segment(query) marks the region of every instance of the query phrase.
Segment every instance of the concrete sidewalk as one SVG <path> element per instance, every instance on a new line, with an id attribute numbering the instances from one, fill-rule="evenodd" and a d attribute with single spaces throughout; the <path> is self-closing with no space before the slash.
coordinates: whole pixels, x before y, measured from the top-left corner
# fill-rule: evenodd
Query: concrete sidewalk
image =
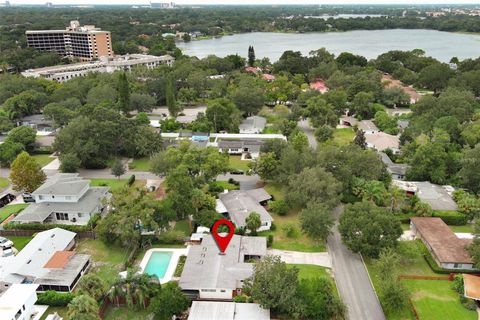
<path id="1" fill-rule="evenodd" d="M 328 268 L 332 267 L 331 259 L 328 252 L 305 252 L 289 251 L 274 249 L 268 249 L 268 254 L 272 255 L 276 255 L 280 256 L 282 261 L 288 264 L 305 264 L 316 265 Z"/>

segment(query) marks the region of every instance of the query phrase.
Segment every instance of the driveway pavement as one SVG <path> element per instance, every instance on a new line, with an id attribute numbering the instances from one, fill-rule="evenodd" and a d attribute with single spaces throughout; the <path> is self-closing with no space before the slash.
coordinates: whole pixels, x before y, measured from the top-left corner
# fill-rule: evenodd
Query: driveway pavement
<path id="1" fill-rule="evenodd" d="M 280 256 L 282 261 L 288 264 L 307 264 L 316 265 L 328 268 L 331 268 L 332 266 L 331 260 L 328 252 L 314 252 L 316 253 L 305 252 L 289 251 L 274 249 L 269 249 L 268 254 L 272 255 L 276 255 Z"/>
<path id="2" fill-rule="evenodd" d="M 311 127 L 308 121 L 308 119 L 306 119 L 298 122 L 298 126 L 306 135 L 308 139 L 310 145 L 314 150 L 317 149 L 318 144 L 314 134 L 315 130 L 313 127 Z"/>
<path id="3" fill-rule="evenodd" d="M 257 188 L 257 184 L 260 180 L 259 176 L 257 175 L 240 175 L 224 174 L 226 175 L 221 175 L 217 176 L 217 180 L 220 181 L 227 181 L 231 178 L 232 178 L 240 183 L 240 189 L 243 190 L 249 190 Z"/>
<path id="4" fill-rule="evenodd" d="M 334 275 L 338 290 L 343 301 L 347 307 L 347 311 L 348 319 L 355 320 L 382 320 L 386 319 L 379 301 L 373 288 L 366 268 L 360 255 L 353 253 L 344 246 L 338 231 L 338 220 L 331 233 L 333 234 L 327 239 L 328 250 L 332 258 L 332 263 Z M 342 206 L 335 209 L 335 215 L 337 220 L 343 210 Z"/>

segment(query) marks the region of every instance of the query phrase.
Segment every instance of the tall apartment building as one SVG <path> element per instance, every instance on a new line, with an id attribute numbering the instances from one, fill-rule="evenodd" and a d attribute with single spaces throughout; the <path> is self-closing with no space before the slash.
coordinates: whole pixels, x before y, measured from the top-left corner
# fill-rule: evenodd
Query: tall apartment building
<path id="1" fill-rule="evenodd" d="M 56 52 L 60 55 L 70 58 L 77 58 L 83 61 L 87 61 L 94 60 L 101 57 L 113 57 L 113 53 L 111 35 L 109 31 L 103 31 L 93 25 L 80 26 L 79 21 L 71 21 L 70 26 L 63 30 L 30 30 L 26 31 L 27 43 L 29 47 L 32 47 L 40 51 L 52 51 Z"/>

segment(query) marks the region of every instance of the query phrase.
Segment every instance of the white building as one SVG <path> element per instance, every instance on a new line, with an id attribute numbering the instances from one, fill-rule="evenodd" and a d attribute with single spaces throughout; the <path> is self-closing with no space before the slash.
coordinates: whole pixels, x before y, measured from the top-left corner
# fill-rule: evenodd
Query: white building
<path id="1" fill-rule="evenodd" d="M 93 72 L 110 73 L 121 70 L 130 71 L 137 66 L 144 66 L 149 69 L 152 69 L 162 64 L 172 66 L 175 60 L 171 55 L 158 56 L 139 54 L 129 54 L 131 55 L 119 56 L 112 58 L 101 57 L 99 61 L 84 62 L 66 65 L 60 65 L 35 69 L 30 69 L 22 72 L 22 75 L 26 77 L 43 78 L 60 82 L 64 82 L 77 77 L 83 77 Z"/>
<path id="2" fill-rule="evenodd" d="M 33 284 L 14 284 L 4 293 L 0 297 L 0 319 L 5 320 L 30 320 L 34 314 L 34 305 L 37 300 L 37 296 L 36 291 L 39 285 Z"/>

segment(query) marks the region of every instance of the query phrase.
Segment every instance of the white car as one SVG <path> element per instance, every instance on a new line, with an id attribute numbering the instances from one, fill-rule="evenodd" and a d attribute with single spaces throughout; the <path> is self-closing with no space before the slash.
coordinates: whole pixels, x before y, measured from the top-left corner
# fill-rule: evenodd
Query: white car
<path id="1" fill-rule="evenodd" d="M 2 237 L 0 237 L 0 247 L 5 249 L 6 248 L 11 248 L 13 246 L 13 242 L 10 240 L 6 238 Z"/>
<path id="2" fill-rule="evenodd" d="M 14 255 L 13 249 L 11 248 L 6 248 L 8 249 L 4 249 L 2 253 L 2 257 L 9 257 Z"/>

